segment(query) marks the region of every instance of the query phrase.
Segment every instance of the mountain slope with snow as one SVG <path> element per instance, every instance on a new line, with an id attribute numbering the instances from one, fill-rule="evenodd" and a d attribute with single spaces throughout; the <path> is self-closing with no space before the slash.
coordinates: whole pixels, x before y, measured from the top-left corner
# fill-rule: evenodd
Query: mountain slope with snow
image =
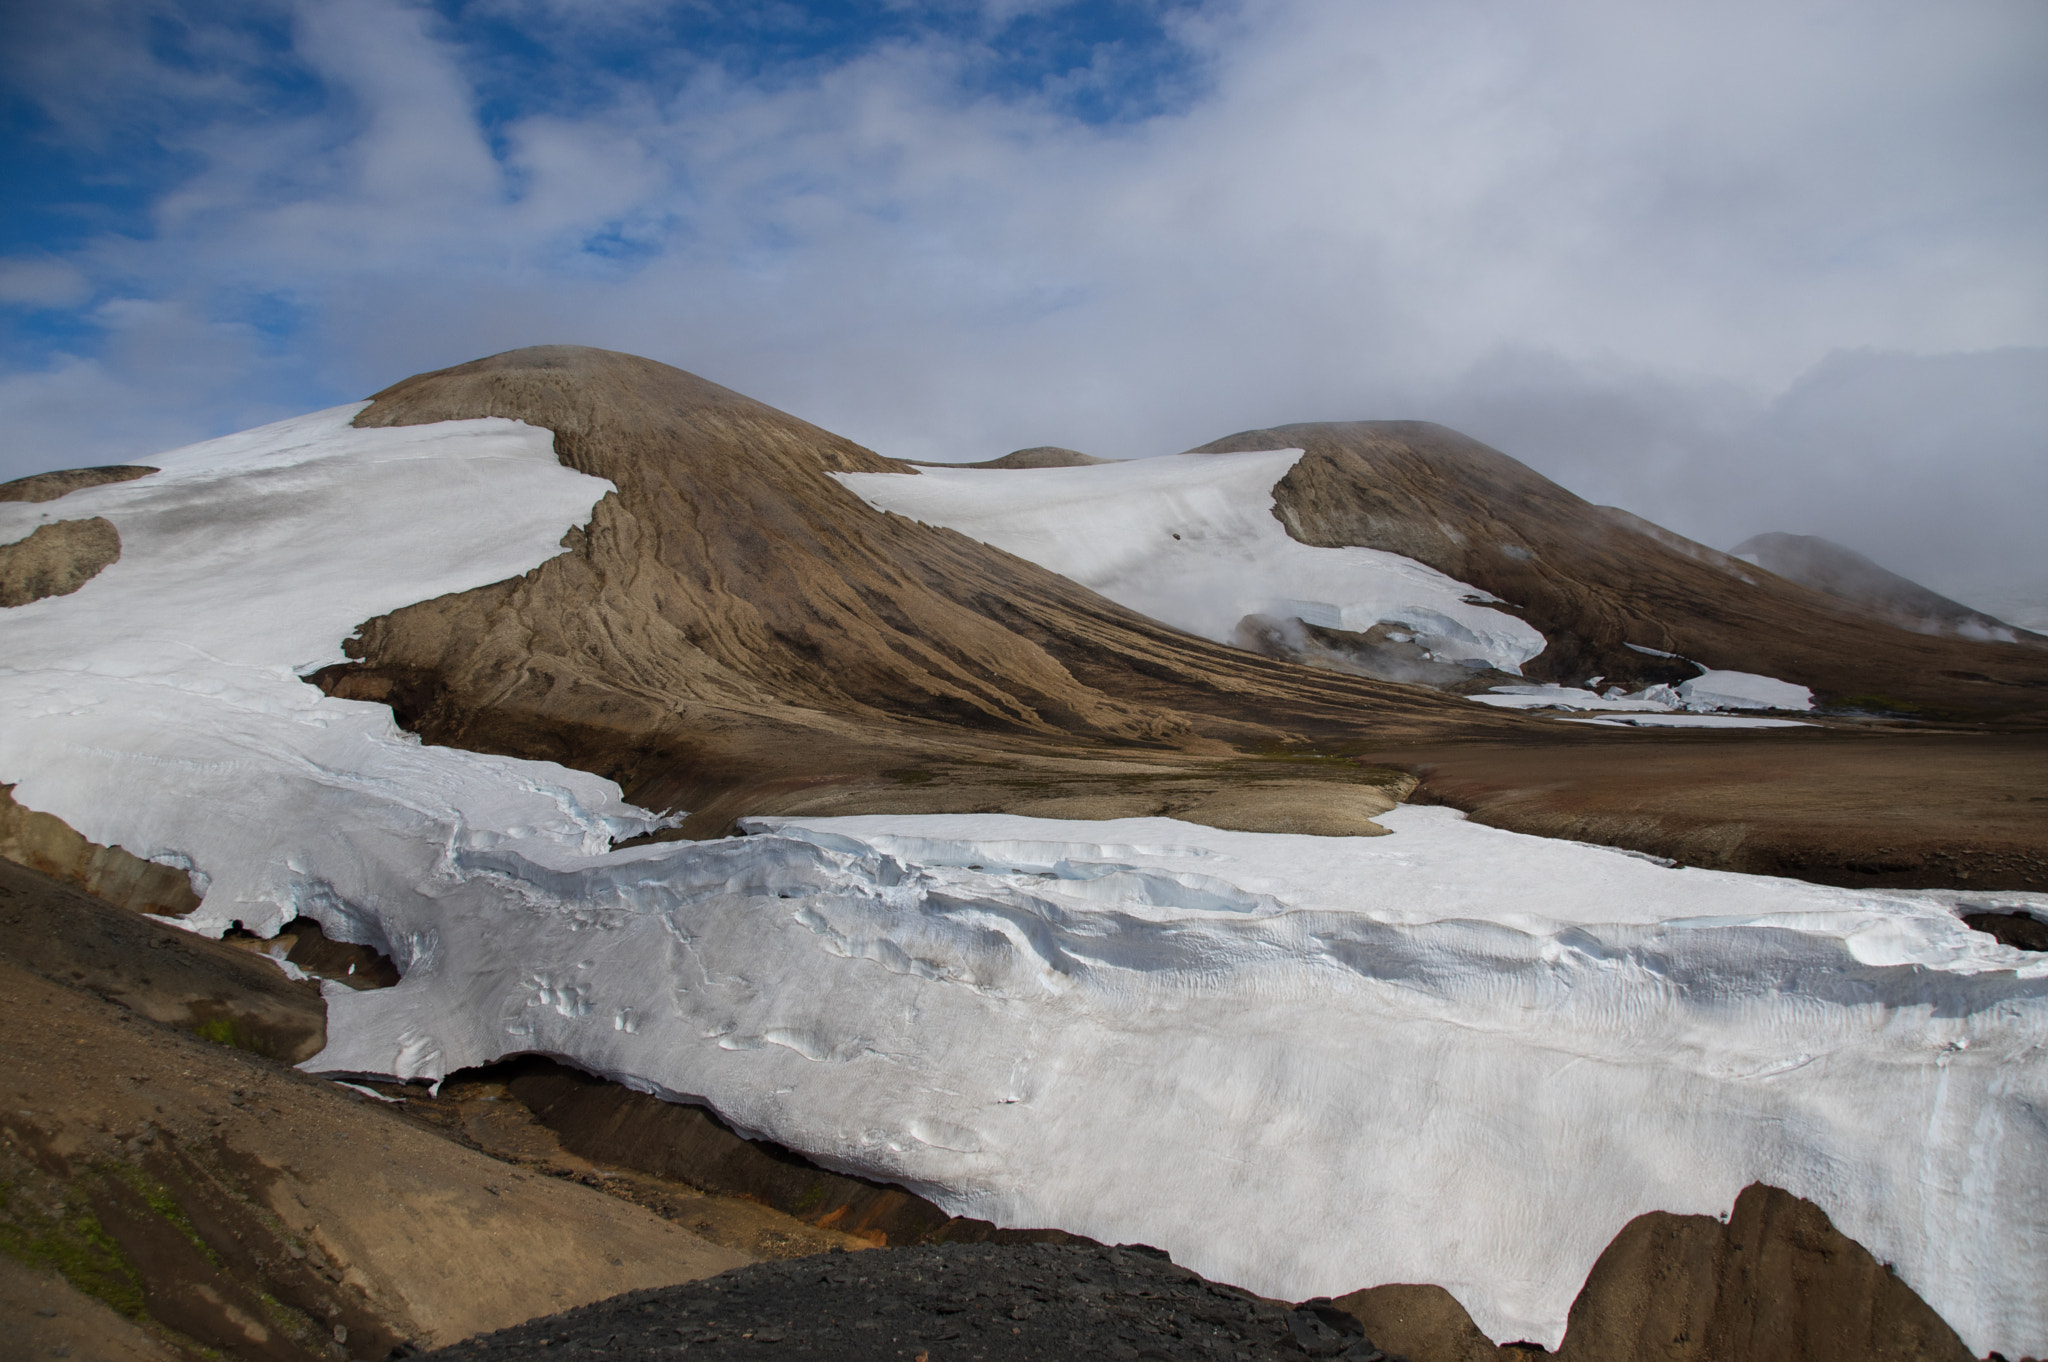
<path id="1" fill-rule="evenodd" d="M 2034 1115 L 2048 1102 L 2048 964 L 1964 927 L 1964 904 L 2048 913 L 2043 896 L 1851 891 L 1655 865 L 1624 853 L 1484 829 L 1440 808 L 1396 810 L 1381 838 L 1226 833 L 1168 820 L 1081 822 L 995 816 L 768 820 L 743 839 L 611 847 L 664 821 L 623 801 L 612 782 L 559 765 L 418 744 L 378 705 L 327 697 L 298 678 L 333 661 L 351 621 L 510 578 L 514 597 L 603 523 L 608 484 L 560 465 L 544 430 L 496 418 L 360 429 L 346 407 L 160 457 L 160 473 L 34 505 L 0 505 L 0 536 L 19 538 L 50 517 L 102 516 L 120 529 L 123 556 L 74 592 L 0 612 L 0 784 L 97 840 L 190 868 L 206 896 L 188 926 L 268 932 L 298 914 L 387 951 L 405 974 L 394 989 L 332 992 L 325 1068 L 428 1078 L 514 1052 L 549 1052 L 650 1091 L 708 1102 L 736 1123 L 845 1169 L 906 1183 L 960 1212 L 1160 1243 L 1208 1273 L 1293 1298 L 1393 1279 L 1447 1284 L 1492 1335 L 1555 1342 L 1590 1261 L 1630 1216 L 1652 1209 L 1715 1213 L 1757 1179 L 1808 1197 L 1887 1261 L 1979 1350 L 2043 1351 L 2048 1312 L 2036 1289 L 2048 1201 L 2037 1175 L 2048 1141 Z"/>
<path id="2" fill-rule="evenodd" d="M 1200 454 L 1301 448 L 1307 451 L 1272 492 L 1277 513 L 1297 541 L 1321 547 L 1364 546 L 1402 555 L 1514 604 L 1549 645 L 1523 669 L 1533 679 L 1579 685 L 1594 675 L 1630 686 L 1686 679 L 1691 669 L 1668 673 L 1631 645 L 1682 656 L 1710 669 L 1760 674 L 1811 688 L 1824 703 L 1981 719 L 2018 719 L 2037 711 L 2040 687 L 2048 682 L 2048 651 L 2002 643 L 1931 637 L 1874 621 L 1865 609 L 1770 575 L 1658 529 L 1594 506 L 1501 452 L 1431 422 L 1363 422 L 1297 424 L 1239 433 L 1201 447 Z"/>
<path id="3" fill-rule="evenodd" d="M 618 488 L 595 508 L 589 530 L 528 578 L 429 601 L 365 621 L 349 652 L 353 662 L 316 678 L 339 696 L 392 701 L 408 726 L 433 740 L 536 757 L 569 753 L 654 803 L 692 807 L 735 783 L 902 770 L 933 759 L 935 749 L 1067 750 L 1109 742 L 1168 751 L 1226 743 L 1258 746 L 1351 734 L 1364 714 L 1386 730 L 1422 734 L 1470 724 L 1464 703 L 1410 688 L 1316 673 L 1207 641 L 1128 611 L 1077 583 L 964 537 L 876 511 L 831 478 L 832 472 L 920 473 L 768 406 L 652 360 L 579 347 L 535 347 L 408 379 L 379 394 L 358 422 L 388 427 L 483 417 L 512 418 L 556 430 L 563 461 Z"/>
<path id="4" fill-rule="evenodd" d="M 1296 450 L 1209 459 L 1148 459 L 1088 467 L 997 470 L 927 468 L 922 474 L 840 473 L 837 478 L 871 505 L 963 533 L 1062 574 L 1142 614 L 1217 642 L 1236 641 L 1248 615 L 1295 619 L 1361 634 L 1382 623 L 1403 625 L 1440 657 L 1513 673 L 1545 647 L 1543 637 L 1513 615 L 1491 608 L 1489 595 L 1397 554 L 1362 548 L 1312 548 L 1290 538 L 1272 514 L 1270 491 L 1302 455 Z"/>

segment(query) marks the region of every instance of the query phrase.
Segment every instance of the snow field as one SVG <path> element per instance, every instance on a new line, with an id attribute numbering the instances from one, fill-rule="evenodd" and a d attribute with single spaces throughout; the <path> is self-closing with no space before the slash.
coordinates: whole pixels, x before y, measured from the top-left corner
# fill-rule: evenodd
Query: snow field
<path id="1" fill-rule="evenodd" d="M 89 839 L 190 869 L 205 901 L 188 925 L 216 934 L 238 920 L 263 935 L 305 910 L 342 938 L 390 947 L 403 968 L 409 943 L 387 937 L 371 904 L 396 881 L 405 888 L 429 878 L 451 847 L 516 839 L 535 857 L 590 854 L 659 821 L 622 803 L 612 783 L 562 767 L 424 746 L 396 728 L 387 706 L 330 699 L 297 676 L 344 658 L 339 644 L 364 620 L 420 600 L 513 577 L 551 556 L 611 484 L 565 469 L 554 457 L 550 432 L 499 419 L 356 431 L 357 403 L 156 456 L 159 473 L 45 502 L 0 504 L 0 543 L 27 535 L 41 522 L 104 515 L 122 535 L 122 557 L 75 593 L 0 611 L 0 781 L 17 782 L 16 801 L 59 816 Z"/>
<path id="2" fill-rule="evenodd" d="M 756 820 L 749 838 L 608 849 L 663 820 L 624 804 L 612 783 L 559 767 L 418 745 L 378 706 L 331 700 L 299 680 L 366 617 L 533 568 L 608 487 L 556 463 L 547 433 L 500 420 L 356 432 L 349 406 L 162 456 L 163 473 L 37 505 L 0 505 L 0 542 L 48 520 L 104 515 L 121 530 L 123 558 L 76 593 L 0 612 L 0 781 L 93 839 L 191 868 L 207 898 L 187 926 L 272 931 L 298 913 L 391 952 L 406 977 L 388 991 L 329 990 L 329 1048 L 310 1069 L 430 1079 L 513 1052 L 546 1052 L 663 1096 L 705 1101 L 735 1123 L 849 1171 L 900 1181 L 961 1213 L 1158 1244 L 1203 1273 L 1289 1299 L 1402 1280 L 1445 1284 L 1491 1336 L 1556 1343 L 1586 1268 L 1628 1218 L 1651 1209 L 1715 1214 L 1758 1178 L 1811 1198 L 1925 1296 L 1977 1352 L 2048 1353 L 2048 1303 L 2042 1297 L 2048 964 L 1961 927 L 1961 903 L 2048 912 L 2048 897 L 1847 891 L 1658 865 L 1620 852 L 1484 829 L 1444 809 L 1404 808 L 1380 818 L 1390 837 L 1333 839 L 1230 833 L 1160 819 L 1086 823 L 1000 817 Z"/>
<path id="3" fill-rule="evenodd" d="M 1513 674 L 1546 646 L 1542 635 L 1523 621 L 1484 604 L 1498 599 L 1411 559 L 1370 548 L 1314 548 L 1290 538 L 1273 512 L 1272 490 L 1305 452 L 1296 450 L 1162 457 L 1075 468 L 1008 470 L 925 468 L 917 474 L 832 474 L 872 506 L 963 533 L 1061 574 L 1141 614 L 1217 642 L 1229 643 L 1246 615 L 1261 614 L 1360 632 L 1384 620 L 1405 625 L 1445 661 L 1476 660 Z"/>

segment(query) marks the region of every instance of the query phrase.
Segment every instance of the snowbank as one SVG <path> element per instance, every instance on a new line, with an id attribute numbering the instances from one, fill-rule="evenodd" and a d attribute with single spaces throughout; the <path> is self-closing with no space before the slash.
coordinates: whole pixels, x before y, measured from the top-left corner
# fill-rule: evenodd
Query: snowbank
<path id="1" fill-rule="evenodd" d="M 1709 669 L 1698 676 L 1679 683 L 1676 689 L 1688 708 L 1698 710 L 1767 710 L 1810 711 L 1814 705 L 1810 688 L 1754 673 Z"/>
<path id="2" fill-rule="evenodd" d="M 1635 713 L 1603 718 L 1589 717 L 1560 717 L 1558 721 L 1592 725 L 1646 728 L 1764 728 L 1813 726 L 1802 721 L 1735 714 L 1666 713 Z"/>
<path id="3" fill-rule="evenodd" d="M 1686 724 L 1680 711 L 1702 717 L 1729 710 L 1812 711 L 1813 699 L 1810 688 L 1762 675 L 1735 671 L 1702 669 L 1702 674 L 1675 686 L 1655 685 L 1626 695 L 1616 686 L 1601 694 L 1587 688 L 1546 683 L 1494 686 L 1489 692 L 1468 697 L 1488 706 L 1528 710 L 1543 709 L 1629 713 L 1639 716 L 1633 723 L 1668 726 L 1736 726 L 1734 722 Z M 1767 726 L 1797 722 L 1752 719 L 1744 726 Z M 1651 717 L 1661 714 L 1671 716 L 1660 722 Z"/>
<path id="4" fill-rule="evenodd" d="M 1499 599 L 1401 555 L 1371 549 L 1310 547 L 1289 537 L 1274 514 L 1272 490 L 1304 453 L 1298 450 L 1154 458 L 1087 467 L 1010 470 L 926 468 L 919 474 L 833 474 L 871 505 L 966 534 L 1066 576 L 1137 612 L 1214 641 L 1231 643 L 1240 620 L 1258 613 L 1358 633 L 1384 621 L 1405 625 L 1442 661 L 1481 661 L 1512 674 L 1545 647 L 1543 635 L 1519 619 L 1484 604 Z"/>
<path id="5" fill-rule="evenodd" d="M 1955 894 L 1854 891 L 1659 865 L 1621 852 L 1487 829 L 1439 808 L 1405 807 L 1381 818 L 1393 835 L 1369 839 L 1236 834 L 1156 818 L 1090 823 L 989 816 L 751 820 L 752 839 L 632 849 L 566 873 L 538 871 L 505 852 L 460 857 L 428 914 L 437 948 L 396 990 L 336 995 L 334 1044 L 315 1066 L 428 1076 L 523 1049 L 555 1054 L 662 1095 L 706 1101 L 734 1122 L 846 1170 L 908 1184 L 956 1213 L 1160 1245 L 1200 1272 L 1287 1299 L 1400 1280 L 1443 1283 L 1491 1336 L 1556 1343 L 1590 1264 L 1629 1218 L 1654 1209 L 1715 1215 L 1757 1179 L 1811 1198 L 1925 1296 L 1975 1348 L 2032 1349 L 2048 1332 L 2037 1245 L 2048 1218 L 2039 1109 L 2048 1098 L 2048 966 L 1961 926 Z"/>
<path id="6" fill-rule="evenodd" d="M 662 820 L 622 803 L 610 782 L 551 765 L 422 746 L 396 730 L 385 708 L 329 699 L 298 679 L 367 616 L 523 571 L 546 559 L 607 486 L 558 466 L 545 433 L 500 420 L 355 432 L 348 407 L 177 452 L 155 476 L 38 505 L 0 505 L 0 543 L 50 515 L 104 515 L 120 528 L 123 558 L 76 592 L 0 613 L 0 781 L 94 839 L 191 868 L 207 896 L 191 925 L 271 930 L 298 913 L 391 952 L 405 979 L 388 991 L 329 990 L 329 1048 L 310 1068 L 431 1078 L 516 1051 L 551 1053 L 652 1092 L 707 1102 L 734 1121 L 841 1168 L 910 1185 L 960 1213 L 1159 1244 L 1202 1272 L 1289 1299 L 1398 1280 L 1444 1283 L 1492 1336 L 1556 1343 L 1586 1269 L 1622 1223 L 1645 1210 L 1715 1213 L 1758 1178 L 1811 1198 L 1925 1296 L 1977 1351 L 2048 1352 L 2040 1244 L 2048 1233 L 2048 1130 L 2048 965 L 1962 927 L 1958 904 L 2048 911 L 2048 898 L 1844 890 L 1656 865 L 1622 853 L 1486 829 L 1439 808 L 1397 809 L 1379 839 L 1258 836 L 1151 819 L 1085 823 L 999 817 L 760 820 L 752 838 L 608 849 Z"/>

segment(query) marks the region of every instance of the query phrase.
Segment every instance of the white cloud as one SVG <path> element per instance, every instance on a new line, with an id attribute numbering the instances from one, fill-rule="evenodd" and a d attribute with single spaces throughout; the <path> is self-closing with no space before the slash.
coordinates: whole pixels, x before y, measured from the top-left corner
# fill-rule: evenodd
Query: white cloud
<path id="1" fill-rule="evenodd" d="M 902 42 L 766 86 L 676 53 L 666 83 L 579 71 L 594 100 L 484 129 L 478 59 L 424 10 L 389 0 L 340 0 L 296 9 L 295 52 L 331 97 L 293 118 L 211 115 L 179 138 L 205 165 L 159 205 L 155 239 L 102 242 L 68 263 L 217 332 L 223 297 L 280 296 L 305 318 L 297 339 L 322 400 L 362 394 L 407 373 L 541 340 L 595 343 L 676 362 L 897 454 L 977 458 L 1044 441 L 1127 455 L 1184 447 L 1245 426 L 1327 417 L 1422 416 L 1461 422 L 1583 492 L 1741 537 L 1794 507 L 1834 502 L 1866 523 L 1985 524 L 1977 556 L 2022 555 L 2048 580 L 2048 554 L 1957 500 L 2028 483 L 2011 461 L 2036 457 L 2048 419 L 2002 388 L 2022 434 L 1934 449 L 1895 420 L 1888 461 L 1967 470 L 1928 491 L 1904 475 L 1856 479 L 1857 424 L 1842 412 L 1798 441 L 1774 436 L 1838 351 L 1930 356 L 2048 345 L 2048 261 L 2037 230 L 2048 204 L 2048 83 L 2038 79 L 2048 11 L 2028 3 L 1837 0 L 1696 7 L 1440 0 L 1344 5 L 1301 0 L 1182 16 L 1173 29 L 1197 51 L 1204 94 L 1184 110 L 1104 127 L 1074 121 L 1051 99 L 1001 100 L 971 91 L 978 46 L 934 38 Z M 172 399 L 165 372 L 102 358 L 138 415 Z M 582 5 L 506 0 L 500 12 L 595 24 Z M 1770 446 L 1772 489 L 1701 470 L 1751 468 L 1740 450 Z M 168 72 L 163 98 L 192 101 L 190 73 Z M 244 357 L 252 386 L 284 370 Z M 1978 417 L 1923 392 L 1951 423 Z M 219 420 L 242 421 L 243 405 L 220 395 Z"/>
<path id="2" fill-rule="evenodd" d="M 77 303 L 90 296 L 90 285 L 83 270 L 67 260 L 32 257 L 0 258 L 0 303 L 47 307 Z"/>

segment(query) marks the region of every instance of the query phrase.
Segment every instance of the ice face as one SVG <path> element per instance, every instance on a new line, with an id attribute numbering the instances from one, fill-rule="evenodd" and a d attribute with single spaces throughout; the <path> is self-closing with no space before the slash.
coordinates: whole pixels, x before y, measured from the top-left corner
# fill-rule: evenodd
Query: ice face
<path id="1" fill-rule="evenodd" d="M 1393 835 L 1368 839 L 1230 833 L 1162 819 L 1073 822 L 992 815 L 748 820 L 754 837 L 645 847 L 544 874 L 505 850 L 462 858 L 432 897 L 436 951 L 394 990 L 336 995 L 331 1047 L 312 1066 L 426 1077 L 524 1050 L 553 1054 L 660 1095 L 708 1103 L 736 1124 L 842 1169 L 909 1185 L 955 1213 L 1159 1245 L 1203 1273 L 1288 1299 L 1404 1280 L 1446 1285 L 1490 1335 L 1556 1343 L 1589 1266 L 1628 1219 L 1653 1209 L 1714 1215 L 1756 1180 L 1811 1198 L 1925 1296 L 1977 1348 L 2042 1334 L 2032 1243 L 2048 1216 L 2037 1176 L 2048 1076 L 2032 1057 L 2048 1039 L 2048 966 L 1963 927 L 1959 894 L 1843 890 L 1658 864 L 1607 849 L 1486 829 L 1447 809 L 1408 807 L 1382 817 Z M 2005 898 L 2047 913 L 2048 895 Z"/>

